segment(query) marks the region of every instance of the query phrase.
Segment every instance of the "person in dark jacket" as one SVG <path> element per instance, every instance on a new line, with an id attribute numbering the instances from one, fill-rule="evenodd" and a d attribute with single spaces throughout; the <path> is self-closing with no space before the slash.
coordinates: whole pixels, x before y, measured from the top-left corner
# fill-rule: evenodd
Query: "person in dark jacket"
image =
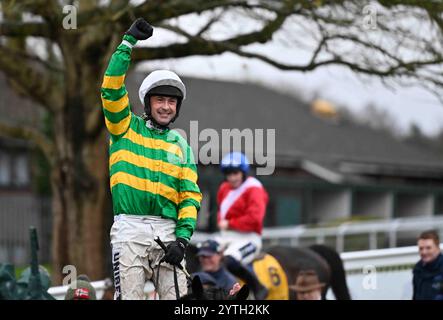
<path id="1" fill-rule="evenodd" d="M 223 256 L 221 250 L 220 245 L 217 241 L 213 240 L 207 240 L 199 245 L 199 250 L 197 254 L 203 272 L 207 273 L 212 278 L 216 280 L 216 285 L 221 288 L 225 289 L 226 291 L 230 291 L 234 286 L 237 282 L 237 279 L 226 269 L 222 263 Z"/>
<path id="2" fill-rule="evenodd" d="M 418 246 L 421 259 L 415 266 L 413 270 L 413 300 L 443 300 L 443 256 L 440 249 L 440 242 L 438 234 L 436 231 L 430 230 L 432 231 L 426 231 L 421 234 L 418 240 Z"/>

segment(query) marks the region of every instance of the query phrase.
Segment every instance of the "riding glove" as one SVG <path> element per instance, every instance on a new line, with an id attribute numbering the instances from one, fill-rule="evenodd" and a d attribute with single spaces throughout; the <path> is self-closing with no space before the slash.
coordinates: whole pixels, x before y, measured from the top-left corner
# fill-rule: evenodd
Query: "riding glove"
<path id="1" fill-rule="evenodd" d="M 138 40 L 145 40 L 151 37 L 153 33 L 153 27 L 147 22 L 142 18 L 138 18 L 125 33 L 127 35 L 131 35 Z"/>
<path id="2" fill-rule="evenodd" d="M 188 242 L 185 239 L 181 238 L 177 238 L 174 242 L 170 243 L 167 247 L 167 251 L 163 259 L 163 261 L 164 261 L 172 265 L 179 265 L 183 259 Z"/>

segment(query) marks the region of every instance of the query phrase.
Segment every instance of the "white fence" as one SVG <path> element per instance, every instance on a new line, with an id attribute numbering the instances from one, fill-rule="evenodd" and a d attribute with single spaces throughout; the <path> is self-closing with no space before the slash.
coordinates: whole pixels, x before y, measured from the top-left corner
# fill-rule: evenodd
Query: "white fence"
<path id="1" fill-rule="evenodd" d="M 416 245 L 411 247 L 395 248 L 341 253 L 347 275 L 347 281 L 353 300 L 394 300 L 411 299 L 412 295 L 412 268 L 419 258 Z M 91 283 L 97 289 L 97 299 L 101 298 L 105 289 L 111 284 L 108 281 L 104 280 Z M 59 299 L 63 299 L 68 286 L 50 288 L 49 293 Z M 145 287 L 145 292 L 148 297 L 153 291 L 153 287 L 152 283 L 148 282 Z M 334 299 L 331 291 L 327 293 L 329 299 Z M 443 250 L 443 243 L 441 247 Z"/>
<path id="2" fill-rule="evenodd" d="M 301 246 L 314 243 L 319 244 L 325 244 L 327 239 L 333 239 L 333 246 L 339 252 L 345 252 L 346 237 L 351 236 L 359 236 L 367 239 L 367 250 L 374 250 L 379 249 L 378 236 L 383 234 L 387 236 L 386 244 L 381 248 L 394 248 L 398 246 L 399 233 L 407 233 L 415 240 L 420 232 L 429 229 L 434 229 L 438 230 L 441 239 L 443 239 L 443 217 L 413 217 L 411 218 L 400 218 L 389 220 L 385 220 L 362 222 L 346 222 L 334 227 L 315 227 L 311 228 L 305 225 L 282 227 L 264 228 L 262 236 L 265 248 L 274 245 L 280 245 Z M 192 238 L 192 242 L 196 243 L 212 237 L 211 233 L 196 232 Z"/>
<path id="3" fill-rule="evenodd" d="M 390 248 L 394 248 L 398 246 L 399 233 L 407 233 L 414 239 L 418 236 L 420 232 L 429 229 L 437 229 L 440 235 L 443 240 L 443 217 L 414 217 L 412 218 L 399 218 L 386 221 L 386 220 L 363 222 L 347 222 L 335 227 L 311 228 L 304 226 L 283 227 L 275 228 L 264 228 L 263 235 L 264 246 L 283 244 L 294 246 L 302 245 L 305 243 L 310 243 L 324 244 L 327 238 L 333 239 L 335 243 L 335 249 L 339 252 L 345 252 L 346 237 L 351 236 L 359 236 L 366 237 L 368 241 L 367 250 L 374 250 L 379 248 L 378 241 L 378 235 L 386 235 L 387 241 L 384 247 Z M 203 235 L 204 238 L 209 235 Z"/>
<path id="4" fill-rule="evenodd" d="M 103 280 L 91 282 L 91 284 L 96 290 L 96 296 L 98 300 L 101 300 L 103 296 L 106 289 L 107 289 L 114 285 L 110 279 Z M 67 285 L 54 287 L 49 288 L 48 293 L 50 294 L 58 300 L 63 300 L 69 287 L 70 286 Z M 150 296 L 154 291 L 154 287 L 152 282 L 148 281 L 145 285 L 144 289 L 146 296 Z"/>
<path id="5" fill-rule="evenodd" d="M 401 218 L 392 220 L 352 223 L 344 223 L 337 227 L 317 228 L 309 228 L 305 226 L 270 228 L 265 228 L 263 232 L 264 246 L 283 244 L 295 246 L 311 242 L 319 244 L 325 243 L 327 236 L 335 239 L 336 250 L 341 253 L 347 275 L 347 281 L 353 299 L 391 299 L 396 300 L 412 298 L 412 268 L 419 258 L 416 246 L 396 248 L 399 232 L 409 232 L 415 237 L 422 231 L 426 229 L 438 229 L 443 240 L 443 217 L 420 217 L 418 218 Z M 352 235 L 368 236 L 369 250 L 350 252 L 344 252 L 346 237 Z M 109 279 L 92 283 L 97 291 L 97 299 L 101 298 L 105 289 L 110 285 Z M 388 249 L 377 249 L 377 236 L 381 233 L 388 234 Z M 63 299 L 68 286 L 50 288 L 49 293 L 59 299 Z M 213 236 L 212 234 L 197 232 L 192 237 L 192 243 L 203 241 Z M 145 293 L 152 298 L 153 287 L 152 283 L 148 282 L 145 287 Z M 330 291 L 327 297 L 333 299 L 333 295 Z"/>
<path id="6" fill-rule="evenodd" d="M 96 290 L 97 299 L 101 299 L 103 297 L 104 291 L 108 288 L 113 285 L 111 280 L 109 279 L 99 281 L 91 282 L 91 284 Z M 49 288 L 48 293 L 50 294 L 58 300 L 63 300 L 69 287 L 70 286 L 67 285 L 63 286 L 53 287 Z"/>
<path id="7" fill-rule="evenodd" d="M 410 300 L 412 297 L 412 270 L 413 266 L 419 259 L 418 250 L 416 246 L 410 247 L 394 248 L 364 251 L 350 252 L 341 253 L 341 255 L 347 275 L 347 281 L 351 294 L 352 299 L 357 300 Z M 333 299 L 332 293 L 328 291 L 328 298 Z"/>

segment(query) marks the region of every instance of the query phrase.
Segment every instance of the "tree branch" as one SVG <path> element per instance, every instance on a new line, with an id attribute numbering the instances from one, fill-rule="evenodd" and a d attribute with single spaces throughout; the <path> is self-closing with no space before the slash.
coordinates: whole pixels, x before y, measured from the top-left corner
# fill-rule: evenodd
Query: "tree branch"
<path id="1" fill-rule="evenodd" d="M 138 62 L 138 61 L 154 59 L 177 58 L 192 55 L 209 55 L 220 54 L 228 50 L 229 47 L 236 46 L 238 47 L 254 43 L 265 43 L 273 38 L 274 34 L 283 24 L 288 17 L 292 14 L 295 1 L 286 1 L 284 7 L 277 11 L 275 19 L 268 21 L 261 30 L 235 36 L 225 40 L 217 41 L 206 40 L 198 36 L 191 35 L 185 31 L 178 27 L 165 25 L 162 26 L 168 29 L 188 38 L 188 42 L 184 44 L 172 44 L 167 46 L 154 48 L 143 48 L 137 47 L 133 49 L 133 61 Z"/>
<path id="2" fill-rule="evenodd" d="M 46 72 L 39 72 L 29 61 L 29 56 L 23 53 L 19 54 L 14 50 L 0 46 L 0 69 L 8 76 L 8 80 L 12 81 L 20 87 L 23 93 L 32 98 L 51 111 L 58 107 L 57 101 L 61 102 L 62 100 L 60 96 L 61 92 L 60 85 L 60 81 L 56 81 L 51 70 L 46 69 Z"/>
<path id="3" fill-rule="evenodd" d="M 51 164 L 54 163 L 54 150 L 55 146 L 46 136 L 34 128 L 22 126 L 16 126 L 2 122 L 0 120 L 0 136 L 23 139 L 28 140 L 35 144 L 44 154 L 47 159 Z"/>
<path id="4" fill-rule="evenodd" d="M 207 31 L 211 28 L 214 23 L 218 22 L 222 14 L 221 12 L 220 14 L 216 14 L 212 17 L 204 24 L 196 34 L 195 36 L 201 36 Z"/>
<path id="5" fill-rule="evenodd" d="M 59 18 L 62 13 L 62 8 L 60 3 L 56 0 L 24 0 L 20 1 L 12 1 L 13 5 L 17 5 L 17 9 L 21 12 L 28 12 L 42 17 L 48 21 L 54 21 L 55 18 Z"/>
<path id="6" fill-rule="evenodd" d="M 443 63 L 443 60 L 414 61 L 404 62 L 400 62 L 383 70 L 384 69 L 377 69 L 360 65 L 356 63 L 344 60 L 340 57 L 335 57 L 332 59 L 324 60 L 316 62 L 314 61 L 304 65 L 294 65 L 282 63 L 260 54 L 241 51 L 240 49 L 232 48 L 229 51 L 237 54 L 242 57 L 253 58 L 263 61 L 282 70 L 295 71 L 311 71 L 321 66 L 335 64 L 345 66 L 351 69 L 351 70 L 366 74 L 379 76 L 382 77 L 387 76 L 406 75 L 410 76 L 409 72 L 415 68 L 418 67 L 433 65 Z"/>
<path id="7" fill-rule="evenodd" d="M 222 7 L 225 8 L 237 6 L 248 7 L 248 1 L 216 0 L 197 0 L 191 1 L 185 0 L 164 2 L 164 1 L 157 0 L 155 1 L 147 1 L 132 9 L 135 16 L 141 16 L 146 17 L 147 20 L 154 24 L 158 22 L 177 17 L 193 13 L 199 14 L 200 13 Z M 129 22 L 128 20 L 123 22 Z"/>
<path id="8" fill-rule="evenodd" d="M 17 37 L 25 37 L 30 36 L 39 37 L 52 38 L 51 37 L 48 25 L 45 23 L 36 22 L 32 23 L 31 22 L 27 23 L 20 23 L 4 22 L 0 24 L 0 36 Z"/>

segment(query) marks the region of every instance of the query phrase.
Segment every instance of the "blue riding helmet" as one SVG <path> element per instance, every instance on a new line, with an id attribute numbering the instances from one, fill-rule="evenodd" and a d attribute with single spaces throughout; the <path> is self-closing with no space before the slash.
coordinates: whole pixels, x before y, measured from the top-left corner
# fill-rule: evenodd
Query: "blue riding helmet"
<path id="1" fill-rule="evenodd" d="M 241 171 L 246 175 L 248 174 L 250 165 L 246 155 L 240 152 L 233 152 L 224 156 L 221 162 L 221 169 L 222 173 L 226 173 L 227 171 L 234 170 L 236 169 Z"/>

